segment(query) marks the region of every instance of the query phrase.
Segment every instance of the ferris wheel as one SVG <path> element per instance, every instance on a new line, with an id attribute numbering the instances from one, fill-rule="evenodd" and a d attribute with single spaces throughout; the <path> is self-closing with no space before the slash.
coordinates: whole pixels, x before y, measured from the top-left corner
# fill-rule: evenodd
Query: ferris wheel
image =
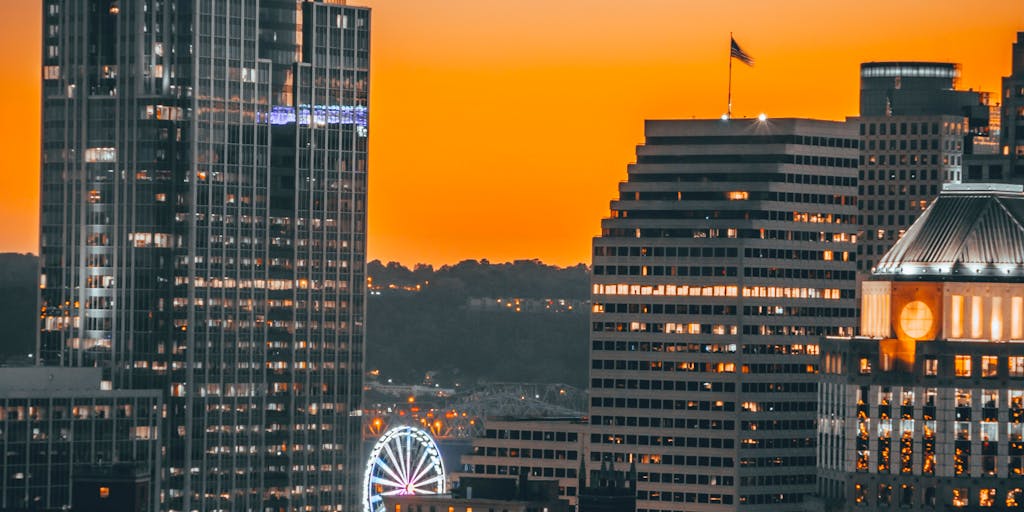
<path id="1" fill-rule="evenodd" d="M 366 468 L 364 480 L 364 512 L 384 512 L 383 497 L 397 495 L 441 494 L 445 493 L 446 476 L 440 452 L 437 445 L 428 433 L 418 428 L 409 426 L 398 426 L 383 434 L 373 447 Z"/>

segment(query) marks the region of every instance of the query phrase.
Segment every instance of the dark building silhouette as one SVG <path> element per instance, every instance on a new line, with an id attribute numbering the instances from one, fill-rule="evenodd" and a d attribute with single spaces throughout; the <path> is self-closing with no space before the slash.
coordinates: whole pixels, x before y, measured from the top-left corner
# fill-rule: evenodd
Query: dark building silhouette
<path id="1" fill-rule="evenodd" d="M 1002 109 L 1000 153 L 1008 157 L 1009 179 L 1017 183 L 1024 182 L 1024 32 L 1018 32 L 1017 39 L 1012 48 L 1011 74 L 1002 78 Z"/>
<path id="2" fill-rule="evenodd" d="M 65 510 L 72 505 L 73 484 L 95 464 L 127 463 L 145 474 L 146 493 L 137 498 L 153 500 L 139 505 L 144 510 L 155 510 L 159 503 L 163 456 L 160 443 L 163 411 L 162 393 L 157 390 L 101 390 L 101 370 L 96 368 L 7 367 L 0 369 L 0 442 L 4 455 L 0 465 L 0 510 Z"/>
<path id="3" fill-rule="evenodd" d="M 590 479 L 590 485 L 586 485 L 586 469 L 585 464 L 581 462 L 580 469 L 579 490 L 577 512 L 613 512 L 632 511 L 636 509 L 636 485 L 637 473 L 635 464 L 631 464 L 629 471 L 617 471 L 613 464 L 602 463 L 599 470 L 591 472 Z"/>
<path id="4" fill-rule="evenodd" d="M 127 464 L 115 464 L 104 466 L 86 466 L 79 469 L 74 480 L 71 507 L 73 512 L 152 512 L 150 491 L 151 473 L 148 468 Z"/>
<path id="5" fill-rule="evenodd" d="M 370 10 L 334 1 L 278 0 L 43 0 L 41 294 L 40 360 L 47 365 L 101 368 L 106 389 L 161 389 L 166 395 L 165 507 L 170 510 L 349 510 L 358 502 L 361 392 L 364 312 Z"/>
<path id="6" fill-rule="evenodd" d="M 559 499 L 559 487 L 556 481 L 536 481 L 528 479 L 527 474 L 522 474 L 517 478 L 485 478 L 464 476 L 460 478 L 458 487 L 452 489 L 449 495 L 396 495 L 383 497 L 385 512 L 421 511 L 426 512 L 433 510 L 439 512 L 479 512 L 491 510 L 509 512 L 569 512 L 573 510 L 566 501 Z"/>

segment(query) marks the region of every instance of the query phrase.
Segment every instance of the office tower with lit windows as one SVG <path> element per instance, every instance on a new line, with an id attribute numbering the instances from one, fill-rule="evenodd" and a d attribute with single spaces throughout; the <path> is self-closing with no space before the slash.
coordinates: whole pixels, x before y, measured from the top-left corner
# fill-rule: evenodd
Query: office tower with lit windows
<path id="1" fill-rule="evenodd" d="M 818 343 L 823 335 L 850 335 L 855 324 L 855 250 L 858 137 L 855 124 L 800 119 L 732 120 L 648 120 L 645 140 L 602 225 L 602 235 L 593 240 L 590 437 L 587 466 L 592 481 L 600 463 L 637 464 L 637 511 L 797 510 L 815 489 L 815 411 Z"/>
<path id="2" fill-rule="evenodd" d="M 862 283 L 860 337 L 826 339 L 821 346 L 819 405 L 819 489 L 826 510 L 878 510 L 910 508 L 916 510 L 1015 510 L 1024 507 L 1024 247 L 1024 192 L 1020 185 L 950 184 L 895 245 L 881 258 L 872 276 Z"/>
<path id="3" fill-rule="evenodd" d="M 860 225 L 857 269 L 868 274 L 875 264 L 939 193 L 942 184 L 961 182 L 964 155 L 994 152 L 988 93 L 957 89 L 961 66 L 951 63 L 919 62 L 870 62 L 861 64 L 860 116 L 849 122 L 859 124 L 861 143 L 859 182 Z"/>
<path id="4" fill-rule="evenodd" d="M 162 509 L 168 510 L 351 510 L 358 498 L 358 477 L 364 313 L 369 10 L 334 1 L 280 0 L 85 0 L 73 2 L 43 0 L 41 310 L 39 355 L 44 365 L 102 367 L 104 388 L 162 390 L 166 397 Z"/>

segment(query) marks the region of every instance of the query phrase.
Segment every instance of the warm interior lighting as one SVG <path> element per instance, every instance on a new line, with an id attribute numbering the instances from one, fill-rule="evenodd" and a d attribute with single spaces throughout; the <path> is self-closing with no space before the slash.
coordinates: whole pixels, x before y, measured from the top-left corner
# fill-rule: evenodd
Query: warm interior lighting
<path id="1" fill-rule="evenodd" d="M 923 301 L 912 301 L 904 306 L 899 317 L 900 326 L 905 335 L 915 340 L 919 340 L 926 336 L 931 329 L 934 318 L 931 310 Z"/>
<path id="2" fill-rule="evenodd" d="M 983 337 L 982 310 L 982 298 L 979 296 L 972 296 L 971 303 L 971 337 L 976 339 Z"/>
<path id="3" fill-rule="evenodd" d="M 882 283 L 863 283 L 861 303 L 862 301 L 861 333 L 866 336 L 878 338 L 890 338 L 890 306 L 891 300 L 889 287 Z"/>
<path id="4" fill-rule="evenodd" d="M 747 200 L 749 197 L 749 193 L 746 191 L 731 191 L 727 193 L 728 200 Z"/>
<path id="5" fill-rule="evenodd" d="M 950 337 L 955 338 L 959 338 L 963 337 L 964 328 L 963 321 L 964 299 L 962 295 L 951 295 L 951 330 Z"/>
<path id="6" fill-rule="evenodd" d="M 110 494 L 110 490 L 109 487 L 103 486 L 102 485 L 99 489 L 99 497 L 103 499 L 104 499 L 108 498 Z"/>
<path id="7" fill-rule="evenodd" d="M 1024 338 L 1024 323 L 1022 323 L 1022 309 L 1024 309 L 1024 297 L 1015 296 L 1011 298 L 1011 309 L 1010 313 L 1011 319 L 1010 337 L 1014 339 L 1019 339 Z"/>
<path id="8" fill-rule="evenodd" d="M 997 341 L 1003 339 L 1003 322 L 1002 299 L 1001 297 L 991 297 L 990 339 Z"/>

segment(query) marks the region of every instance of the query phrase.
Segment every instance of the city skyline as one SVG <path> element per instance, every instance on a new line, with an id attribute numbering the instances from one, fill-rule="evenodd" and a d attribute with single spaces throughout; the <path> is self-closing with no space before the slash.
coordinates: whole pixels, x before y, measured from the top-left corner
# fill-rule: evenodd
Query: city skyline
<path id="1" fill-rule="evenodd" d="M 918 2 L 896 5 L 868 4 L 838 17 L 837 8 L 793 2 L 780 6 L 688 7 L 651 0 L 621 12 L 611 2 L 565 3 L 539 10 L 541 4 L 487 5 L 453 1 L 442 6 L 364 1 L 349 4 L 373 7 L 379 28 L 375 35 L 373 102 L 382 105 L 370 116 L 375 132 L 371 155 L 369 259 L 445 264 L 475 257 L 499 261 L 533 258 L 564 266 L 586 261 L 590 239 L 600 233 L 595 220 L 608 213 L 607 201 L 642 135 L 642 119 L 716 117 L 724 110 L 729 30 L 757 61 L 754 68 L 735 69 L 733 91 L 735 116 L 808 117 L 839 120 L 857 114 L 857 65 L 870 60 L 931 60 L 963 63 L 962 88 L 995 92 L 1009 69 L 1010 43 L 1024 24 L 1024 16 L 1004 16 L 1017 8 L 1013 1 L 995 1 L 968 9 L 950 2 L 940 9 Z M 38 253 L 38 138 L 39 50 L 35 44 L 23 44 L 24 51 L 4 52 L 5 86 L 10 88 L 3 110 L 27 123 L 9 123 L 2 134 L 12 182 L 0 195 L 1 213 L 13 222 L 0 242 L 0 250 Z M 39 2 L 3 4 L 5 44 L 39 41 Z M 423 211 L 433 216 L 431 230 L 407 220 Z"/>

